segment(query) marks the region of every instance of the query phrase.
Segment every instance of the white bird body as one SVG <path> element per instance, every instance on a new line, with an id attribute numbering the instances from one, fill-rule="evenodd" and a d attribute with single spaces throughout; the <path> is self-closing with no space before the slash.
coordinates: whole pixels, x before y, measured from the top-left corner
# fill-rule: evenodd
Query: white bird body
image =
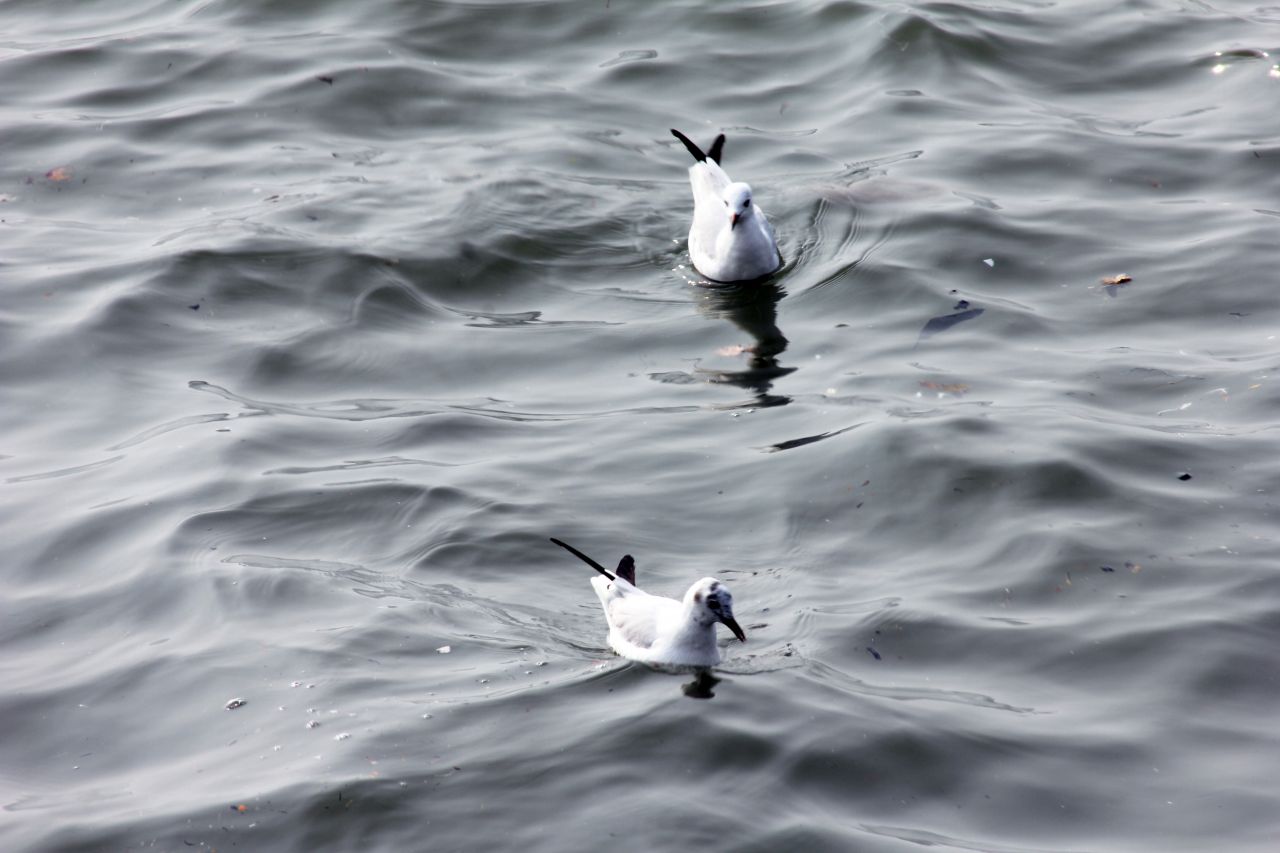
<path id="1" fill-rule="evenodd" d="M 716 639 L 715 623 L 723 622 L 739 640 L 745 642 L 745 634 L 733 616 L 731 595 L 727 587 L 716 578 L 706 577 L 694 583 L 680 600 L 653 595 L 638 588 L 628 577 L 634 579 L 634 563 L 629 555 L 623 558 L 616 575 L 610 573 L 590 558 L 559 540 L 552 540 L 593 566 L 604 577 L 592 577 L 591 582 L 602 605 L 609 629 L 608 640 L 610 647 L 623 657 L 653 666 L 679 668 L 710 668 L 720 663 L 721 658 Z"/>
<path id="2" fill-rule="evenodd" d="M 719 282 L 747 281 L 762 278 L 778 270 L 782 263 L 774 232 L 763 210 L 752 201 L 752 192 L 749 185 L 731 180 L 718 162 L 725 137 L 719 136 L 708 153 L 704 153 L 686 137 L 673 128 L 672 132 L 698 161 L 688 170 L 694 202 L 694 214 L 688 241 L 691 260 L 698 271 L 710 279 Z"/>
<path id="3" fill-rule="evenodd" d="M 608 640 L 610 647 L 622 657 L 652 665 L 680 667 L 711 667 L 720 663 L 721 657 L 716 641 L 715 623 L 719 620 L 700 617 L 701 606 L 694 606 L 692 600 L 698 589 L 717 582 L 712 578 L 704 578 L 693 586 L 682 601 L 650 594 L 617 577 L 612 581 L 598 576 L 590 579 L 603 607 L 609 628 Z"/>

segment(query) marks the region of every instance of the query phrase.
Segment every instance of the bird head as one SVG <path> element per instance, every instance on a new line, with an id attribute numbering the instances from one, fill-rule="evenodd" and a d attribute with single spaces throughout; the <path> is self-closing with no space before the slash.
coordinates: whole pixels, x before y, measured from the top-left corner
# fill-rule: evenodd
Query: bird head
<path id="1" fill-rule="evenodd" d="M 691 608 L 701 624 L 710 625 L 720 621 L 742 642 L 746 642 L 746 635 L 734 617 L 732 606 L 732 596 L 727 587 L 715 578 L 707 577 L 695 583 L 686 594 L 685 603 Z"/>
<path id="2" fill-rule="evenodd" d="M 731 228 L 735 228 L 739 222 L 751 216 L 754 211 L 751 200 L 752 194 L 751 188 L 747 183 L 738 182 L 729 184 L 725 189 L 723 195 L 723 200 L 730 218 Z"/>

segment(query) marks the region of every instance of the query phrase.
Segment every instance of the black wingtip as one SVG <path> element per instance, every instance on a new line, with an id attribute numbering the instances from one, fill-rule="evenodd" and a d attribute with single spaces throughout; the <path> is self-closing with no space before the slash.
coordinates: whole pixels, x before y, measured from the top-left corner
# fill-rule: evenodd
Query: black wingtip
<path id="1" fill-rule="evenodd" d="M 628 554 L 623 557 L 615 570 L 616 575 L 634 586 L 636 585 L 635 562 L 632 556 Z"/>
<path id="2" fill-rule="evenodd" d="M 686 136 L 676 129 L 671 129 L 671 133 L 684 144 L 687 149 L 697 161 L 702 162 L 706 160 L 707 156 L 703 151 Z"/>
<path id="3" fill-rule="evenodd" d="M 567 550 L 602 574 L 610 580 L 615 580 L 615 575 L 611 573 L 598 563 L 577 549 L 558 539 L 551 537 L 550 541 Z"/>
<path id="4" fill-rule="evenodd" d="M 707 153 L 708 158 L 719 164 L 721 161 L 724 143 L 726 138 L 724 134 L 719 134 Z"/>

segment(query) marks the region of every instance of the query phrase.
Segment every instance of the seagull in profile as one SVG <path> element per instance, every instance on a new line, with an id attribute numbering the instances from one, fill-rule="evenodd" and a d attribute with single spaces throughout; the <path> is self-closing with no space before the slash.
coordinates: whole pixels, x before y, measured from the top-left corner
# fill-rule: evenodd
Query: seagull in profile
<path id="1" fill-rule="evenodd" d="M 720 165 L 725 136 L 721 133 L 705 153 L 679 130 L 671 129 L 672 134 L 682 142 L 697 162 L 688 170 L 694 201 L 694 216 L 688 239 L 689 251 L 694 267 L 703 275 L 716 282 L 748 281 L 768 276 L 780 268 L 782 261 L 773 230 L 765 214 L 753 200 L 751 186 L 742 182 L 732 182 Z"/>
<path id="2" fill-rule="evenodd" d="M 634 559 L 629 555 L 623 556 L 616 573 L 612 573 L 577 549 L 553 537 L 552 542 L 567 550 L 592 567 L 603 576 L 590 579 L 603 607 L 609 628 L 608 640 L 612 649 L 623 657 L 653 666 L 677 668 L 709 668 L 720 663 L 721 656 L 716 641 L 715 623 L 724 623 L 738 640 L 746 642 L 746 635 L 733 616 L 731 593 L 723 583 L 712 577 L 702 578 L 690 586 L 681 600 L 652 595 L 635 586 Z"/>

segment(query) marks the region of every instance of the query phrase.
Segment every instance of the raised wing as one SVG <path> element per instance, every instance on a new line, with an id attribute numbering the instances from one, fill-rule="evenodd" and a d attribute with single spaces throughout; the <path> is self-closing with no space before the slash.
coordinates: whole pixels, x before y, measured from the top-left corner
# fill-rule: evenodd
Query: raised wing
<path id="1" fill-rule="evenodd" d="M 628 554 L 623 556 L 615 570 L 616 576 L 625 580 L 632 585 L 636 586 L 636 571 L 634 558 Z"/>

